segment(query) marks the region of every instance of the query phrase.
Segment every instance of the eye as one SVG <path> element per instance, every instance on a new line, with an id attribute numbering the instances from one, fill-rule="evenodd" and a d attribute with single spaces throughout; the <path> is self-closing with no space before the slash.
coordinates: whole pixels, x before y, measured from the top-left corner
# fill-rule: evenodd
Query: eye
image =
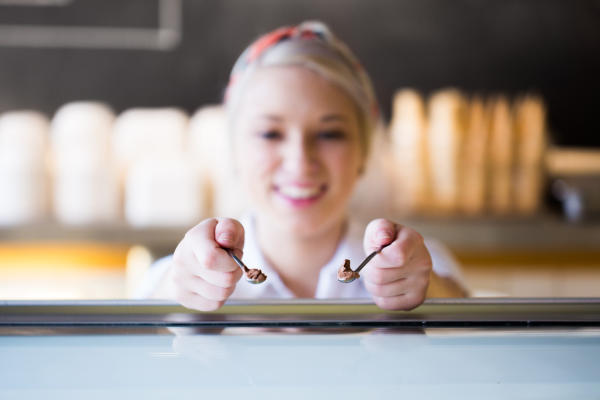
<path id="1" fill-rule="evenodd" d="M 339 130 L 325 130 L 318 133 L 318 137 L 321 139 L 328 140 L 340 140 L 345 139 L 346 135 L 343 131 Z"/>
<path id="2" fill-rule="evenodd" d="M 261 138 L 267 140 L 277 140 L 282 138 L 282 134 L 279 131 L 275 130 L 267 130 L 269 131 L 262 132 L 260 135 Z"/>

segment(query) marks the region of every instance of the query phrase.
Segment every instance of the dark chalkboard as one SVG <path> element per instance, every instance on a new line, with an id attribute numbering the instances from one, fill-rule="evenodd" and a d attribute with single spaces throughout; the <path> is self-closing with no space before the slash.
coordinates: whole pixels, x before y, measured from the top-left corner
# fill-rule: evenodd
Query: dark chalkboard
<path id="1" fill-rule="evenodd" d="M 307 19 L 319 19 L 329 24 L 357 53 L 372 76 L 385 114 L 389 116 L 391 95 L 399 87 L 413 87 L 426 92 L 453 85 L 469 93 L 491 94 L 501 92 L 512 95 L 525 91 L 534 91 L 544 96 L 549 106 L 550 125 L 555 142 L 567 145 L 600 146 L 600 131 L 598 119 L 600 84 L 600 1 L 528 0 L 326 0 L 162 0 L 131 0 L 125 1 L 73 0 L 61 5 L 29 7 L 0 4 L 0 24 L 30 24 L 154 29 L 160 26 L 158 10 L 170 1 L 181 4 L 181 35 L 160 48 L 120 48 L 108 45 L 97 47 L 2 45 L 0 40 L 0 112 L 17 108 L 32 108 L 52 113 L 64 102 L 91 98 L 106 101 L 118 111 L 134 106 L 155 106 L 176 105 L 192 111 L 201 105 L 219 101 L 231 67 L 237 56 L 250 40 L 266 30 Z"/>

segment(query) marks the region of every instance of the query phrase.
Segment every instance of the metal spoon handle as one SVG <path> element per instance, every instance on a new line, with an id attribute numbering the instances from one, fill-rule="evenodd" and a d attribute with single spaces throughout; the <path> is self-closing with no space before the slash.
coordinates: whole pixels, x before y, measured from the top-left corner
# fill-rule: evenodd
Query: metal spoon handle
<path id="1" fill-rule="evenodd" d="M 357 273 L 361 271 L 360 270 L 366 266 L 369 261 L 380 251 L 378 250 L 377 250 L 368 255 L 363 261 L 363 262 L 353 271 Z"/>
<path id="2" fill-rule="evenodd" d="M 234 254 L 233 250 L 229 249 L 225 249 L 228 253 L 234 260 L 242 270 L 246 274 L 249 270 L 247 266 Z"/>
<path id="3" fill-rule="evenodd" d="M 371 259 L 389 245 L 390 244 L 388 244 L 381 246 L 379 249 L 374 251 L 366 257 L 363 261 L 363 262 L 353 271 L 357 273 L 361 271 L 360 270 L 364 268 Z"/>

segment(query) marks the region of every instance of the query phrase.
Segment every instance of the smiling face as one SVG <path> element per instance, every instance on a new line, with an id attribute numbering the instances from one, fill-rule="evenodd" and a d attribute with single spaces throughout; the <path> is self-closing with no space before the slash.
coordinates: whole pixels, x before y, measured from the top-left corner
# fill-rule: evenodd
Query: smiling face
<path id="1" fill-rule="evenodd" d="M 360 144 L 360 131 L 356 106 L 345 93 L 315 73 L 303 67 L 282 66 L 276 67 L 263 67 L 254 72 L 244 88 L 238 103 L 232 125 L 236 167 L 260 221 L 300 236 L 312 236 L 337 227 L 342 223 L 347 203 L 364 162 Z"/>

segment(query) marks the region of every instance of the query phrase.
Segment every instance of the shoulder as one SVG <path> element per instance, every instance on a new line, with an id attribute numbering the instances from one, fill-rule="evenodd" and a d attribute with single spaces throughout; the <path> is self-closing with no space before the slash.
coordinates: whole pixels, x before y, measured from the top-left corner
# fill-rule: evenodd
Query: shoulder
<path id="1" fill-rule="evenodd" d="M 425 240 L 425 244 L 431 256 L 433 267 L 433 271 L 438 275 L 445 278 L 450 278 L 465 287 L 467 287 L 461 268 L 459 261 L 454 256 L 450 250 L 443 243 L 436 239 L 427 237 Z"/>

